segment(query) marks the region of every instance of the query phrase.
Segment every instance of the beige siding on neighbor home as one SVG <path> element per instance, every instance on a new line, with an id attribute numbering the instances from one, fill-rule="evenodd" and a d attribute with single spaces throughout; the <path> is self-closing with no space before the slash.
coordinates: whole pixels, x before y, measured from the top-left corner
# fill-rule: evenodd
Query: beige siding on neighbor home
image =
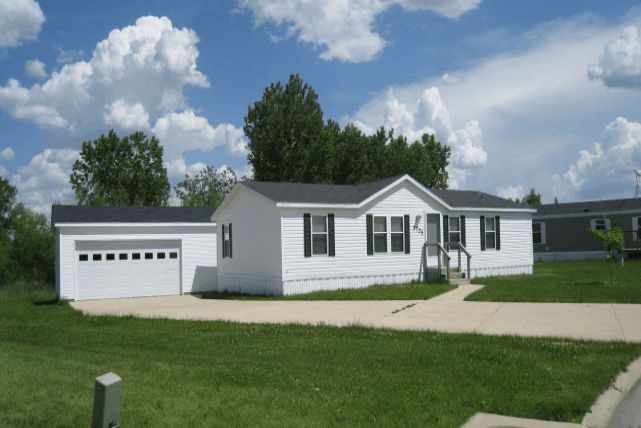
<path id="1" fill-rule="evenodd" d="M 246 188 L 241 186 L 232 193 L 220 218 L 217 218 L 218 230 L 218 291 L 231 291 L 258 294 L 282 294 L 280 228 L 280 215 L 274 203 Z M 223 242 L 222 225 L 232 223 L 232 258 L 223 258 L 222 246 Z"/>

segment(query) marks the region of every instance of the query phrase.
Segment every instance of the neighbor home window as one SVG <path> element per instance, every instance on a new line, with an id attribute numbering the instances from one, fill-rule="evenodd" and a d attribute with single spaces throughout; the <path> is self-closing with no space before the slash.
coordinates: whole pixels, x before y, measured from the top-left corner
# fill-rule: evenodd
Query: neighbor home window
<path id="1" fill-rule="evenodd" d="M 448 226 L 449 224 L 449 241 L 447 242 L 453 243 L 457 243 L 461 242 L 461 234 L 460 221 L 460 217 L 449 217 Z"/>
<path id="2" fill-rule="evenodd" d="M 231 258 L 232 254 L 231 250 L 232 246 L 231 238 L 232 234 L 231 230 L 231 224 L 222 224 L 223 240 L 223 258 Z"/>
<path id="3" fill-rule="evenodd" d="M 485 217 L 485 249 L 496 249 L 496 240 L 495 217 Z"/>
<path id="4" fill-rule="evenodd" d="M 391 217 L 391 252 L 404 252 L 404 217 Z"/>
<path id="5" fill-rule="evenodd" d="M 532 231 L 533 235 L 533 243 L 536 244 L 544 244 L 545 242 L 544 236 L 545 224 L 540 222 L 535 222 L 537 223 L 533 223 Z"/>
<path id="6" fill-rule="evenodd" d="M 374 218 L 374 253 L 383 253 L 387 252 L 387 226 L 386 217 L 379 217 L 375 216 Z"/>
<path id="7" fill-rule="evenodd" d="M 610 229 L 610 223 L 609 219 L 603 218 L 599 218 L 601 219 L 593 219 L 591 222 L 591 226 L 592 230 L 599 231 L 605 231 Z"/>
<path id="8" fill-rule="evenodd" d="M 312 255 L 326 255 L 328 252 L 328 245 L 327 247 L 328 239 L 327 216 L 312 216 Z"/>

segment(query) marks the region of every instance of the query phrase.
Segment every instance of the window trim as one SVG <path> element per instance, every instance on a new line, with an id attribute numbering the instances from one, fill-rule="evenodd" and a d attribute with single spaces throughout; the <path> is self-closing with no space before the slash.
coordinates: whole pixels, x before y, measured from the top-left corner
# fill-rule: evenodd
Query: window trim
<path id="1" fill-rule="evenodd" d="M 405 220 L 404 215 L 396 216 L 390 216 L 390 228 L 389 232 L 390 236 L 390 242 L 389 249 L 391 253 L 405 253 Z M 394 250 L 392 244 L 392 239 L 393 235 L 398 235 L 401 234 L 401 249 L 397 251 Z M 397 218 L 401 220 L 401 232 L 396 232 L 392 231 L 392 219 Z"/>
<path id="2" fill-rule="evenodd" d="M 496 218 L 493 216 L 486 216 L 484 220 L 485 221 L 484 230 L 485 234 L 484 236 L 485 246 L 485 250 L 492 250 L 496 251 Z M 489 247 L 487 238 L 488 234 L 493 234 L 494 236 L 494 243 L 493 247 Z M 488 230 L 488 220 L 492 221 L 493 226 L 491 231 Z"/>
<path id="3" fill-rule="evenodd" d="M 389 243 L 389 230 L 387 222 L 388 216 L 382 216 L 372 215 L 372 228 L 373 250 L 373 255 L 380 254 L 386 254 L 390 252 Z M 377 251 L 376 246 L 376 236 L 385 234 L 385 251 Z M 385 232 L 376 232 L 376 218 L 383 218 L 385 221 Z"/>
<path id="4" fill-rule="evenodd" d="M 311 256 L 324 257 L 329 257 L 329 233 L 328 214 L 311 214 L 310 218 L 311 248 Z M 325 235 L 325 253 L 316 253 L 314 250 L 314 235 Z M 325 224 L 325 232 L 314 232 L 314 217 L 318 218 L 320 217 L 324 218 Z"/>
<path id="5" fill-rule="evenodd" d="M 590 227 L 592 231 L 602 230 L 605 231 L 609 231 L 611 228 L 611 222 L 609 218 L 605 217 L 602 217 L 598 218 L 594 218 L 590 220 Z M 603 222 L 604 226 L 604 229 L 599 229 L 597 225 L 598 222 Z"/>
<path id="6" fill-rule="evenodd" d="M 546 235 L 545 231 L 546 227 L 545 222 L 533 222 L 532 229 L 532 239 L 533 245 L 545 245 L 546 243 Z M 540 236 L 540 242 L 536 243 L 534 238 L 535 234 L 539 234 Z M 540 229 L 539 232 L 535 232 L 534 228 L 536 224 L 540 225 Z"/>
<path id="7" fill-rule="evenodd" d="M 447 224 L 448 230 L 447 243 L 462 243 L 461 222 L 461 216 L 448 216 L 448 226 Z M 451 222 L 454 219 L 458 220 L 458 231 L 452 231 L 452 227 Z M 453 234 L 458 234 L 458 241 L 453 241 L 451 237 L 452 235 Z"/>

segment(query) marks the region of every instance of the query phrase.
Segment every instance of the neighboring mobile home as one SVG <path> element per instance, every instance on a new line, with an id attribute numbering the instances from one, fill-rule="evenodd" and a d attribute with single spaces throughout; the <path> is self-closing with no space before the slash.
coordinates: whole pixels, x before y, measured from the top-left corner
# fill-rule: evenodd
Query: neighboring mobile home
<path id="1" fill-rule="evenodd" d="M 140 207 L 98 207 L 53 205 L 51 219 L 56 235 L 56 289 L 59 299 L 74 300 L 166 295 L 217 290 L 216 258 L 216 225 L 211 222 L 212 208 L 162 207 L 158 208 Z"/>
<path id="2" fill-rule="evenodd" d="M 606 254 L 599 240 L 589 233 L 589 229 L 596 230 L 608 230 L 615 224 L 619 225 L 624 232 L 624 251 L 628 253 L 641 253 L 641 245 L 639 231 L 641 227 L 641 198 L 547 204 L 540 206 L 537 213 L 533 217 L 533 239 L 535 260 L 573 260 L 605 258 Z"/>
<path id="3" fill-rule="evenodd" d="M 319 290 L 364 287 L 374 284 L 403 283 L 424 278 L 426 267 L 436 267 L 440 252 L 435 244 L 445 245 L 460 243 L 470 255 L 470 273 L 471 277 L 516 274 L 531 274 L 533 265 L 532 234 L 532 215 L 536 210 L 483 192 L 427 189 L 409 175 L 403 175 L 361 185 L 334 185 L 258 182 L 239 182 L 211 218 L 216 222 L 219 241 L 217 269 L 219 290 L 260 294 L 287 295 Z M 457 264 L 458 252 L 450 252 L 453 265 Z"/>

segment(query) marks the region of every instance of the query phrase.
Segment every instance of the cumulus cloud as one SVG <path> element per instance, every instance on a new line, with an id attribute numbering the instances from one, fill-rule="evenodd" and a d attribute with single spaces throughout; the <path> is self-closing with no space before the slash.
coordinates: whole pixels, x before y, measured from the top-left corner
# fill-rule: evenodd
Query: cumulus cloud
<path id="1" fill-rule="evenodd" d="M 13 175 L 11 181 L 17 187 L 20 198 L 25 204 L 34 210 L 43 214 L 49 215 L 51 204 L 55 202 L 62 203 L 70 203 L 74 200 L 72 190 L 69 184 L 69 177 L 73 163 L 78 155 L 78 151 L 70 149 L 45 149 L 42 153 L 38 154 L 31 159 L 30 163 L 19 168 L 17 173 Z"/>
<path id="2" fill-rule="evenodd" d="M 617 39 L 606 44 L 600 57 L 598 64 L 589 66 L 588 71 L 588 76 L 594 80 L 601 80 L 607 87 L 621 87 L 641 89 L 641 42 L 639 38 L 637 27 L 633 25 L 625 28 L 622 33 Z"/>
<path id="3" fill-rule="evenodd" d="M 580 150 L 578 158 L 562 176 L 556 178 L 555 193 L 567 198 L 577 198 L 582 199 L 600 196 L 612 197 L 617 196 L 629 196 L 633 193 L 634 180 L 633 169 L 641 169 L 641 123 L 629 121 L 622 117 L 618 117 L 605 127 L 599 140 L 595 142 L 592 150 Z"/>
<path id="4" fill-rule="evenodd" d="M 128 129 L 132 129 L 141 128 L 145 129 L 149 127 L 149 115 L 141 103 L 129 104 L 124 99 L 118 99 L 104 107 L 104 113 L 103 117 L 106 124 L 117 128 Z"/>
<path id="5" fill-rule="evenodd" d="M 45 16 L 37 2 L 33 0 L 0 0 L 0 48 L 8 48 L 20 46 L 23 42 L 35 40 L 45 20 Z"/>
<path id="6" fill-rule="evenodd" d="M 14 150 L 10 147 L 3 148 L 5 149 L 0 150 L 0 160 L 10 160 L 14 158 L 15 154 Z"/>
<path id="7" fill-rule="evenodd" d="M 345 119 L 353 122 L 367 133 L 372 133 L 380 126 L 393 129 L 398 133 L 405 135 L 409 141 L 419 140 L 424 133 L 435 135 L 438 140 L 450 146 L 452 151 L 450 172 L 450 187 L 462 187 L 468 174 L 467 170 L 477 168 L 486 164 L 487 156 L 483 144 L 483 134 L 479 122 L 475 120 L 468 120 L 462 127 L 457 129 L 453 126 L 449 111 L 442 98 L 439 89 L 435 87 L 428 87 L 419 94 L 418 98 L 413 97 L 400 98 L 393 89 L 389 89 L 384 96 L 376 99 L 363 107 L 351 118 Z"/>
<path id="8" fill-rule="evenodd" d="M 286 32 L 287 36 L 297 36 L 299 41 L 324 49 L 319 56 L 325 60 L 337 60 L 357 63 L 371 60 L 386 46 L 386 41 L 372 29 L 377 16 L 392 7 L 397 6 L 409 11 L 428 10 L 449 18 L 454 19 L 477 6 L 481 0 L 336 0 L 314 1 L 280 0 L 267 2 L 258 0 L 240 0 L 239 4 L 243 8 L 251 11 L 256 25 L 264 25 L 269 23 L 287 28 Z M 270 33 L 270 39 L 275 40 L 280 39 Z"/>
<path id="9" fill-rule="evenodd" d="M 513 200 L 520 199 L 525 195 L 524 187 L 520 185 L 508 185 L 504 186 L 498 186 L 496 189 L 496 194 L 500 197 Z"/>
<path id="10" fill-rule="evenodd" d="M 47 77 L 47 73 L 46 71 L 45 64 L 37 59 L 32 60 L 28 60 L 25 64 L 25 74 L 29 77 L 41 79 Z"/>

